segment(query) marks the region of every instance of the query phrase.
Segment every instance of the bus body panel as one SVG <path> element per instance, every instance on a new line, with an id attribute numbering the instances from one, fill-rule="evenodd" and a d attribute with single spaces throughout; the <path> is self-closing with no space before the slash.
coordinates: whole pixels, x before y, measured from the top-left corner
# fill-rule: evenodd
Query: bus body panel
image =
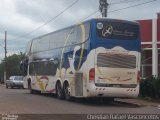
<path id="1" fill-rule="evenodd" d="M 140 66 L 140 37 L 137 33 L 137 39 L 130 40 L 126 40 L 110 39 L 99 37 L 96 30 L 98 22 L 93 20 L 92 24 L 94 27 L 93 26 L 92 36 L 91 49 L 95 50 L 95 64 L 94 62 L 95 76 L 94 85 L 89 86 L 90 92 L 92 91 L 92 96 L 97 95 L 103 93 L 103 96 L 110 97 L 132 97 L 137 97 L 139 92 L 139 85 L 137 77 L 139 76 Z M 139 26 L 137 24 L 133 23 L 127 23 L 131 25 Z M 106 20 L 102 20 L 103 22 L 106 21 L 106 23 L 111 21 Z M 95 85 L 94 89 L 90 86 L 94 86 Z M 125 21 L 118 21 L 120 23 Z M 131 88 L 131 91 L 128 89 Z M 139 31 L 139 29 L 136 30 Z M 113 31 L 112 34 L 114 34 Z M 104 91 L 102 90 L 105 89 Z M 113 90 L 113 95 L 112 93 Z"/>
<path id="2" fill-rule="evenodd" d="M 140 70 L 140 42 L 138 37 L 136 40 L 128 40 L 108 39 L 102 38 L 97 35 L 97 21 L 102 19 L 94 19 L 78 25 L 72 26 L 68 28 L 42 36 L 33 40 L 30 49 L 28 68 L 28 76 L 26 80 L 30 79 L 31 81 L 32 88 L 39 91 L 49 93 L 56 93 L 56 84 L 58 80 L 63 88 L 64 83 L 68 82 L 70 87 L 69 90 L 71 96 L 76 97 L 132 97 L 137 97 L 139 90 L 139 84 L 137 80 L 138 73 Z M 122 66 L 116 68 L 114 64 L 117 64 L 117 61 L 112 58 L 118 57 L 124 60 L 121 62 L 126 62 L 124 58 L 127 57 L 128 61 L 131 60 L 130 64 L 125 63 L 126 68 L 120 68 L 124 66 L 120 64 L 117 66 Z M 90 73 L 93 68 L 94 72 L 94 80 L 90 80 Z M 109 64 L 105 62 L 109 62 L 114 61 L 114 63 L 110 66 L 106 66 Z M 132 64 L 137 65 L 134 69 Z M 105 19 L 107 21 L 113 21 L 109 20 Z M 59 38 L 62 41 L 58 41 Z M 57 39 L 57 41 L 53 42 Z M 119 21 L 122 22 L 126 21 Z"/>
<path id="3" fill-rule="evenodd" d="M 116 87 L 98 87 L 94 85 L 96 84 L 92 83 L 91 85 L 91 82 L 88 86 L 88 92 L 89 90 L 88 95 L 88 97 L 105 97 L 120 98 L 134 98 L 138 97 L 139 91 L 139 85 L 138 85 L 134 88 L 125 88 L 121 87 L 123 88 L 118 87 L 114 86 Z"/>
<path id="4" fill-rule="evenodd" d="M 129 51 L 122 49 L 124 48 L 118 47 L 114 47 L 116 48 L 110 49 L 98 48 L 97 47 L 95 55 L 96 54 L 95 60 L 97 64 L 95 66 L 95 70 L 96 76 L 95 81 L 96 83 L 100 82 L 100 83 L 104 81 L 105 82 L 109 84 L 137 84 L 137 67 L 139 63 L 137 62 L 139 58 L 139 56 L 138 52 L 133 51 Z"/>

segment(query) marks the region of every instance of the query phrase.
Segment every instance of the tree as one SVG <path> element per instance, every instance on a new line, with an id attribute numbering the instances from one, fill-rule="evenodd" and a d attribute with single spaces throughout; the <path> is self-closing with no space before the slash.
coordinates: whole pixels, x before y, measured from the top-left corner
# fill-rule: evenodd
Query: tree
<path id="1" fill-rule="evenodd" d="M 17 75 L 23 75 L 23 73 L 20 69 L 20 61 L 24 59 L 24 54 L 22 53 L 18 54 L 19 55 L 15 54 L 12 55 L 7 57 L 6 60 L 6 65 L 7 69 L 6 67 L 7 76 L 7 80 L 10 76 Z M 3 80 L 4 72 L 4 60 L 2 60 L 2 62 L 0 64 L 0 76 L 1 80 Z"/>

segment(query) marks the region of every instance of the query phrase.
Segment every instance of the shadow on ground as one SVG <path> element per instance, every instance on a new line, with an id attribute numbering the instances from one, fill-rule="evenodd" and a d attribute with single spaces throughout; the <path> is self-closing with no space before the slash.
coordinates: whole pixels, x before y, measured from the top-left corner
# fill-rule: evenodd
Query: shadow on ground
<path id="1" fill-rule="evenodd" d="M 84 105 L 89 106 L 99 106 L 104 107 L 108 106 L 113 107 L 119 107 L 134 108 L 141 107 L 143 106 L 138 106 L 134 104 L 128 103 L 117 101 L 115 99 L 101 98 L 73 98 L 73 100 L 71 101 L 61 100 L 61 101 L 73 103 Z M 43 94 L 39 93 L 37 93 L 32 95 L 35 95 L 48 97 L 54 99 L 58 99 L 55 94 L 51 94 L 41 93 Z M 30 94 L 29 92 L 25 94 Z"/>

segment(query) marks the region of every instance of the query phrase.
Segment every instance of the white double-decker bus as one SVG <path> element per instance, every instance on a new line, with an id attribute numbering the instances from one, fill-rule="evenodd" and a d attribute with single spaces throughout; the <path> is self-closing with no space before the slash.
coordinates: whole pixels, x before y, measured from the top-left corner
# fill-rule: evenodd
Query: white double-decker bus
<path id="1" fill-rule="evenodd" d="M 64 99 L 69 100 L 73 97 L 82 97 L 86 98 L 89 97 L 118 98 L 132 98 L 137 97 L 139 93 L 140 71 L 140 32 L 138 23 L 134 22 L 126 21 L 122 20 L 108 19 L 100 18 L 102 19 L 92 19 L 77 25 L 75 25 L 38 37 L 30 41 L 27 46 L 26 53 L 25 52 L 26 57 L 21 66 L 24 71 L 26 75 L 26 79 L 24 83 L 25 88 L 29 88 L 31 93 L 39 92 L 48 93 L 55 93 L 59 99 Z"/>

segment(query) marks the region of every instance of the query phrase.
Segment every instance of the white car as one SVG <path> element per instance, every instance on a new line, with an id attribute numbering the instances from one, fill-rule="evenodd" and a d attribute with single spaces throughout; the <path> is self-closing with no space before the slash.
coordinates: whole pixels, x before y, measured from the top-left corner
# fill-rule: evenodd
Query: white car
<path id="1" fill-rule="evenodd" d="M 23 88 L 23 76 L 11 76 L 8 81 L 7 79 L 5 84 L 7 89 L 9 86 L 11 88 L 18 87 L 19 88 Z"/>

